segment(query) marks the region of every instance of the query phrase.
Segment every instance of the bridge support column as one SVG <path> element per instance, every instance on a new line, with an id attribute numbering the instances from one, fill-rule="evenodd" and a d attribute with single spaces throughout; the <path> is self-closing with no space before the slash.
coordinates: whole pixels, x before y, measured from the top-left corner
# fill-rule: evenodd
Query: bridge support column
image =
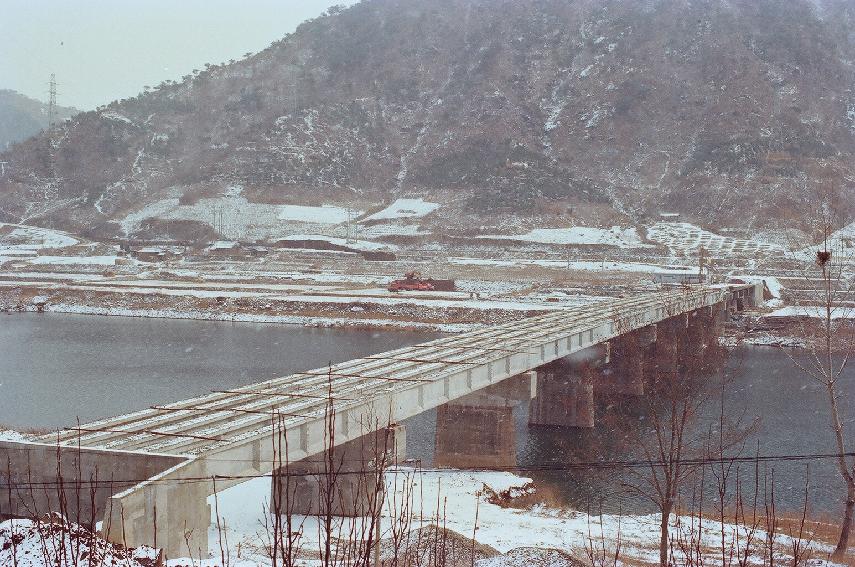
<path id="1" fill-rule="evenodd" d="M 657 340 L 646 353 L 645 367 L 645 374 L 657 380 L 660 375 L 670 375 L 676 373 L 679 368 L 681 353 L 685 339 L 688 320 L 687 315 L 678 315 L 662 321 L 656 324 Z"/>
<path id="2" fill-rule="evenodd" d="M 624 334 L 610 341 L 610 360 L 608 364 L 597 372 L 595 383 L 596 390 L 605 394 L 615 396 L 644 396 L 644 362 L 645 350 L 656 341 L 656 325 L 650 326 Z"/>
<path id="3" fill-rule="evenodd" d="M 688 326 L 684 337 L 685 345 L 681 352 L 681 366 L 691 372 L 706 372 L 722 363 L 723 349 L 718 343 L 719 330 L 720 326 L 718 318 L 707 310 L 698 310 L 690 314 Z"/>
<path id="4" fill-rule="evenodd" d="M 270 504 L 271 514 L 323 515 L 329 512 L 337 516 L 357 517 L 371 515 L 381 505 L 385 483 L 379 476 L 382 466 L 390 466 L 405 460 L 406 435 L 404 425 L 393 425 L 337 446 L 333 450 L 281 467 L 273 473 Z"/>
<path id="5" fill-rule="evenodd" d="M 716 325 L 722 324 L 728 320 L 730 314 L 727 301 L 722 301 L 709 307 L 709 315 Z"/>
<path id="6" fill-rule="evenodd" d="M 516 465 L 516 430 L 513 410 L 516 405 L 531 399 L 535 377 L 533 372 L 526 372 L 438 407 L 435 440 L 434 465 L 438 467 L 455 468 L 501 468 Z"/>
<path id="7" fill-rule="evenodd" d="M 537 393 L 530 406 L 529 417 L 529 425 L 541 425 L 586 428 L 592 428 L 594 424 L 594 399 L 593 376 L 596 370 L 591 361 L 581 362 L 573 362 L 566 357 L 540 367 L 537 372 Z"/>

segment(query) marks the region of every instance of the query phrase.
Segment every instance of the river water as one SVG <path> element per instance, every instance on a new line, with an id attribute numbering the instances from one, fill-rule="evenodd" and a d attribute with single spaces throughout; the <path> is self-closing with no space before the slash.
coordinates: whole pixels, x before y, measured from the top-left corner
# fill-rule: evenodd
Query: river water
<path id="1" fill-rule="evenodd" d="M 378 332 L 265 324 L 61 314 L 14 313 L 0 315 L 0 425 L 22 428 L 51 428 L 73 425 L 78 418 L 85 422 L 209 393 L 213 390 L 260 382 L 268 379 L 430 340 L 441 335 L 421 332 Z"/>
<path id="2" fill-rule="evenodd" d="M 313 328 L 265 324 L 47 314 L 0 314 L 0 428 L 54 428 L 124 413 L 221 389 L 246 384 L 437 338 L 437 333 Z M 745 423 L 760 420 L 744 441 L 743 455 L 795 455 L 831 452 L 833 447 L 823 387 L 805 378 L 782 351 L 767 347 L 740 347 L 730 357 L 723 397 L 727 418 Z M 598 407 L 597 427 L 592 432 L 528 426 L 528 406 L 523 403 L 516 407 L 518 465 L 525 468 L 551 467 L 591 461 L 617 462 L 635 459 L 633 447 L 615 440 L 627 439 L 626 431 L 645 419 L 644 409 L 631 403 Z M 557 503 L 579 507 L 601 501 L 606 509 L 639 512 L 652 510 L 649 503 L 621 488 L 622 483 L 634 481 L 627 470 L 565 468 L 569 470 L 529 471 L 521 474 L 534 477 Z M 831 459 L 803 461 L 777 461 L 763 464 L 760 475 L 774 473 L 778 507 L 792 512 L 802 506 L 805 479 L 809 478 L 808 497 L 811 514 L 838 514 L 842 487 Z M 432 465 L 436 412 L 430 411 L 407 421 L 407 454 L 428 466 Z M 841 380 L 844 411 L 851 410 L 847 401 L 855 398 L 855 371 L 850 368 Z M 701 422 L 718 423 L 719 401 L 713 400 Z M 754 475 L 754 465 L 742 464 L 742 478 Z M 620 416 L 617 421 L 600 418 L 606 414 Z M 850 436 L 855 433 L 853 422 L 849 421 Z"/>

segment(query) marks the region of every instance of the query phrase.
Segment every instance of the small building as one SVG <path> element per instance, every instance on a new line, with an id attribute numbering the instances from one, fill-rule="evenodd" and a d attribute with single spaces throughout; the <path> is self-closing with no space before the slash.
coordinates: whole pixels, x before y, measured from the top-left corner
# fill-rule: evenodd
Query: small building
<path id="1" fill-rule="evenodd" d="M 252 257 L 263 257 L 269 254 L 269 248 L 264 246 L 256 245 L 246 246 L 246 255 Z"/>
<path id="2" fill-rule="evenodd" d="M 209 255 L 228 257 L 232 257 L 244 254 L 243 248 L 239 242 L 235 241 L 214 241 L 206 250 Z"/>
<path id="3" fill-rule="evenodd" d="M 130 251 L 137 260 L 148 262 L 156 262 L 172 260 L 182 257 L 184 253 L 184 248 L 176 246 L 149 246 Z"/>

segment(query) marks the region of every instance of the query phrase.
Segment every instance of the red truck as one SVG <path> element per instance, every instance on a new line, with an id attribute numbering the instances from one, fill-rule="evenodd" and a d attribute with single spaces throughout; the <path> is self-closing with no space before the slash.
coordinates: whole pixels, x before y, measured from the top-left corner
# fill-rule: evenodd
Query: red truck
<path id="1" fill-rule="evenodd" d="M 389 285 L 387 289 L 392 292 L 409 291 L 433 291 L 435 288 L 433 284 L 422 279 L 419 272 L 414 271 L 406 273 L 404 279 L 393 280 Z"/>

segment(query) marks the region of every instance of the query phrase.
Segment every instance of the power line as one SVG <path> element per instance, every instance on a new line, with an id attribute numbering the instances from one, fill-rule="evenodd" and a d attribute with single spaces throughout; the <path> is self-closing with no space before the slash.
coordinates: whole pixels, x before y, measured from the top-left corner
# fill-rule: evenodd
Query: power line
<path id="1" fill-rule="evenodd" d="M 768 455 L 687 459 L 681 459 L 668 462 L 641 460 L 611 461 L 601 461 L 523 466 L 513 466 L 466 470 L 442 468 L 412 468 L 412 474 L 431 474 L 486 471 L 493 472 L 565 472 L 588 469 L 598 469 L 605 470 L 618 469 L 655 468 L 679 464 L 686 466 L 699 466 L 712 464 L 790 462 L 798 462 L 840 458 L 841 454 L 835 453 L 818 453 L 814 454 Z M 144 483 L 151 484 L 185 484 L 229 480 L 248 480 L 270 476 L 274 473 L 245 475 L 210 475 L 202 477 L 187 477 L 176 479 L 160 479 L 144 478 L 97 480 L 74 479 L 45 481 L 23 481 L 10 484 L 0 484 L 0 491 L 25 487 L 59 487 L 90 486 L 94 487 Z M 376 474 L 378 469 L 359 469 L 343 471 L 324 471 L 276 473 L 277 477 L 334 476 Z M 211 461 L 253 463 L 258 461 L 250 459 L 205 459 Z M 336 466 L 354 460 L 333 460 Z M 287 462 L 273 462 L 274 466 L 285 467 Z M 855 457 L 855 452 L 848 452 L 841 455 L 845 457 Z M 298 465 L 299 461 L 287 463 L 289 467 Z M 385 469 L 386 474 L 397 469 Z"/>

